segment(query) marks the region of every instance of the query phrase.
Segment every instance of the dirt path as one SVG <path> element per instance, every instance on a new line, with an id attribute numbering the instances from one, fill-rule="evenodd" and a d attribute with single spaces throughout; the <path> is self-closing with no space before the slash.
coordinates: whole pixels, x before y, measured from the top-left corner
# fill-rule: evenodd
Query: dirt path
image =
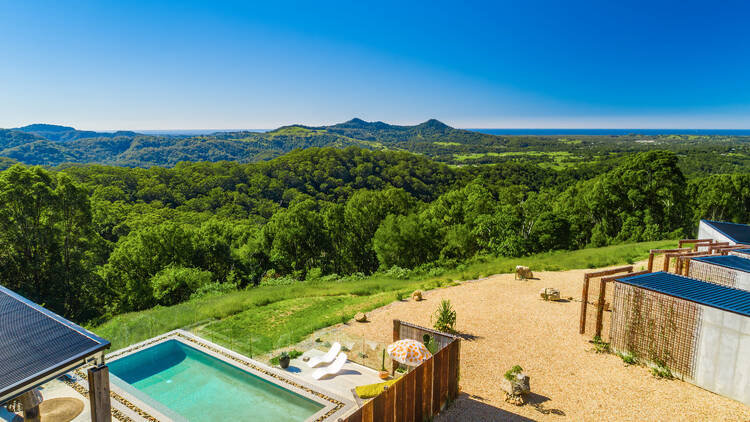
<path id="1" fill-rule="evenodd" d="M 581 285 L 584 273 L 592 270 L 574 270 L 562 272 L 536 272 L 537 280 L 517 281 L 510 275 L 497 275 L 484 280 L 427 292 L 423 302 L 404 301 L 395 303 L 369 313 L 371 323 L 354 325 L 344 328 L 353 334 L 362 335 L 387 343 L 391 341 L 392 319 L 399 319 L 430 327 L 430 315 L 442 299 L 450 299 L 457 313 L 457 330 L 470 338 L 461 343 L 461 396 L 452 407 L 438 417 L 436 421 L 496 421 L 500 420 L 585 421 L 615 420 L 622 421 L 750 421 L 750 408 L 682 381 L 656 380 L 645 367 L 626 366 L 617 356 L 594 353 L 586 337 L 578 334 Z M 529 404 L 519 408 L 504 402 L 502 392 L 496 385 L 506 370 L 516 364 L 521 365 L 531 378 L 532 396 Z M 543 286 L 560 288 L 563 297 L 575 297 L 571 302 L 545 302 L 540 299 L 538 293 Z"/>

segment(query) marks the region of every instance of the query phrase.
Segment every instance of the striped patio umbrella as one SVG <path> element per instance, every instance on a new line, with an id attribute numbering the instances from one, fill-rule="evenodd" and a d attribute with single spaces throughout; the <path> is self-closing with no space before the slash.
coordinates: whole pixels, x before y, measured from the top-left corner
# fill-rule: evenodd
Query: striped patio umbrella
<path id="1" fill-rule="evenodd" d="M 431 353 L 428 350 L 421 342 L 415 340 L 405 339 L 403 340 L 398 340 L 387 347 L 387 351 L 393 360 L 395 360 L 408 366 L 417 366 L 431 357 Z"/>

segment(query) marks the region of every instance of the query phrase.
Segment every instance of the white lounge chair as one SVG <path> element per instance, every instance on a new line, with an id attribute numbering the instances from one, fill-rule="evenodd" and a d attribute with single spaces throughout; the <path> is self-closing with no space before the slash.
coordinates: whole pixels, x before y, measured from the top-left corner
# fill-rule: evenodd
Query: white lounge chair
<path id="1" fill-rule="evenodd" d="M 322 363 L 330 364 L 337 356 L 341 350 L 342 347 L 340 343 L 336 342 L 331 346 L 329 351 L 325 355 L 318 357 L 313 357 L 307 362 L 308 366 L 312 368 Z"/>
<path id="2" fill-rule="evenodd" d="M 334 375 L 340 372 L 347 360 L 347 355 L 341 352 L 334 361 L 333 363 L 326 367 L 317 369 L 312 375 L 312 379 L 318 380 L 323 377 L 327 375 Z"/>

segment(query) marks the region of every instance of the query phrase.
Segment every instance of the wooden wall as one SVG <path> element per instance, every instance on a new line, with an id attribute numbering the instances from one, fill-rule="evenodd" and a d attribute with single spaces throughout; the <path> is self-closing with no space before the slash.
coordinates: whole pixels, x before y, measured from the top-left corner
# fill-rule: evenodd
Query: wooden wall
<path id="1" fill-rule="evenodd" d="M 451 336 L 451 340 L 432 357 L 403 376 L 387 390 L 365 404 L 359 409 L 348 417 L 344 422 L 421 422 L 437 414 L 447 403 L 456 399 L 459 391 L 460 342 L 458 338 Z"/>

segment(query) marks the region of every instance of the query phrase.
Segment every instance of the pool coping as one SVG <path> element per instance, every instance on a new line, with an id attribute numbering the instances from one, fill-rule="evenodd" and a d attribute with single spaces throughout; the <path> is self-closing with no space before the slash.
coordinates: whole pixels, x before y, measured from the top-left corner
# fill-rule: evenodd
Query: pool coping
<path id="1" fill-rule="evenodd" d="M 309 418 L 304 422 L 320 422 L 337 420 L 357 409 L 357 404 L 350 400 L 311 384 L 293 375 L 279 369 L 274 368 L 245 356 L 186 331 L 178 329 L 110 353 L 105 358 L 107 362 L 115 361 L 145 348 L 170 340 L 176 340 L 210 355 L 227 363 L 311 400 L 323 405 L 322 409 Z M 138 417 L 150 422 L 173 420 L 171 418 L 116 385 L 111 383 L 110 396 L 118 403 L 113 402 L 113 416 L 120 421 L 132 421 L 133 419 L 124 414 L 122 419 L 115 414 L 116 404 L 122 405 L 127 409 L 127 413 L 133 412 Z M 82 383 L 78 383 L 76 389 L 82 394 L 87 395 L 88 391 Z M 76 370 L 76 375 L 83 381 L 87 380 L 84 370 Z"/>

